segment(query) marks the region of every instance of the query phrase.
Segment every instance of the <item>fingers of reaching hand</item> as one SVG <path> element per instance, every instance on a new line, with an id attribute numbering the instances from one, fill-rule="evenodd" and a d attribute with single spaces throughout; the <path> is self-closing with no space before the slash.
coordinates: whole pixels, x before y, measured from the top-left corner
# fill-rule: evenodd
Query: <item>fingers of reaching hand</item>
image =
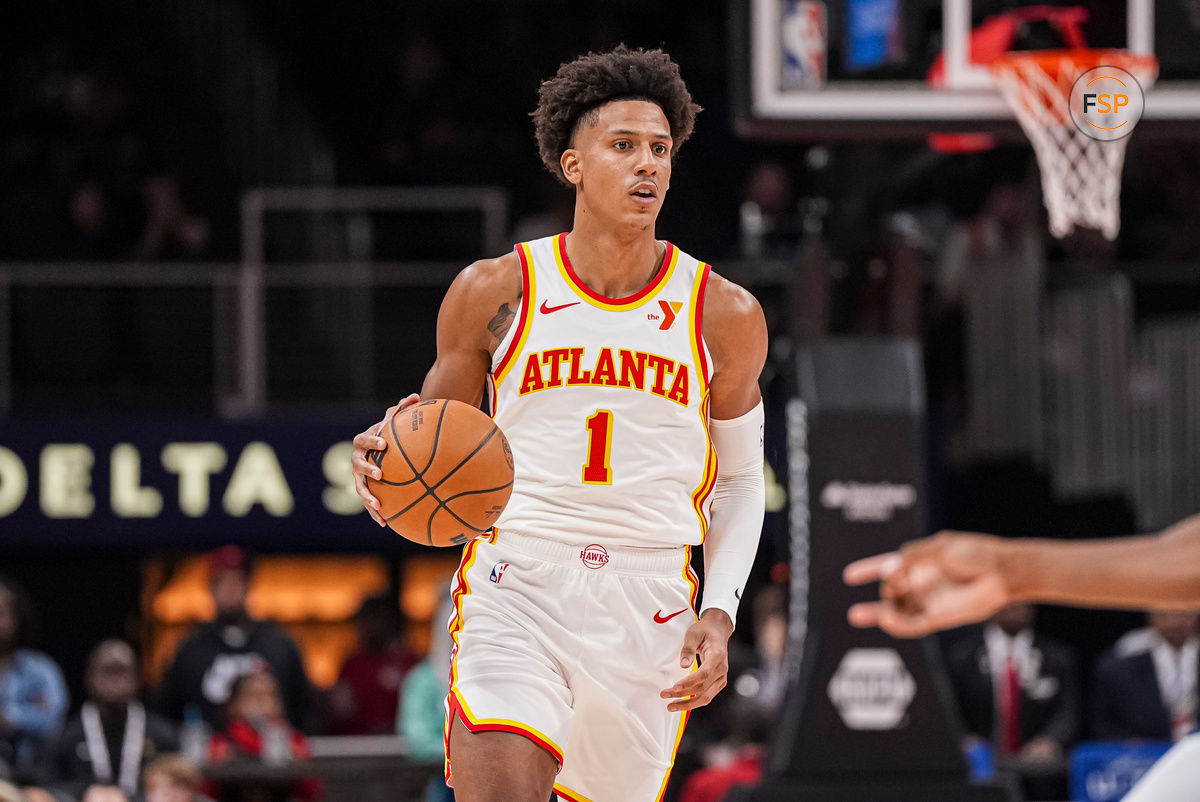
<path id="1" fill-rule="evenodd" d="M 860 585 L 886 578 L 898 568 L 901 561 L 898 553 L 893 552 L 876 555 L 855 561 L 846 566 L 843 572 L 843 578 L 846 584 L 853 586 Z"/>
<path id="2" fill-rule="evenodd" d="M 878 626 L 890 635 L 899 638 L 914 638 L 930 634 L 939 628 L 934 620 L 923 610 L 905 611 L 890 605 L 883 605 L 880 611 L 878 622 Z"/>
<path id="3" fill-rule="evenodd" d="M 878 627 L 894 637 L 906 638 L 919 637 L 929 634 L 938 628 L 926 611 L 915 609 L 906 612 L 890 602 L 865 602 L 852 605 L 849 609 L 847 615 L 849 622 L 854 626 L 862 628 Z"/>
<path id="4" fill-rule="evenodd" d="M 878 626 L 884 604 L 880 602 L 862 602 L 851 605 L 847 612 L 847 620 L 853 626 L 861 628 L 869 628 Z"/>

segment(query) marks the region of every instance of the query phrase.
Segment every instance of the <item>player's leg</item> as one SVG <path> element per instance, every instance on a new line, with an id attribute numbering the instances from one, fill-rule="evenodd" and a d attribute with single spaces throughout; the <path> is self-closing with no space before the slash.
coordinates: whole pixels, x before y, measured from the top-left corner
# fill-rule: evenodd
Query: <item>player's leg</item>
<path id="1" fill-rule="evenodd" d="M 453 585 L 455 608 L 450 627 L 456 646 L 451 666 L 447 737 L 448 778 L 460 802 L 488 802 L 495 800 L 547 801 L 562 760 L 573 717 L 570 690 L 561 670 L 562 655 L 574 651 L 573 641 L 562 645 L 555 620 L 568 617 L 559 607 L 573 586 L 561 568 L 481 539 L 468 545 Z"/>
<path id="2" fill-rule="evenodd" d="M 580 697 L 583 703 L 577 710 L 577 718 L 566 748 L 566 763 L 553 785 L 561 800 L 597 802 L 655 802 L 661 799 L 674 762 L 676 750 L 686 721 L 682 713 L 653 712 L 650 722 L 634 712 L 619 695 L 579 677 L 573 686 L 581 689 Z"/>
<path id="3" fill-rule="evenodd" d="M 545 749 L 524 736 L 514 733 L 494 731 L 471 732 L 457 716 L 451 724 L 450 749 L 455 797 L 458 802 L 547 802 L 559 767 L 557 758 Z"/>

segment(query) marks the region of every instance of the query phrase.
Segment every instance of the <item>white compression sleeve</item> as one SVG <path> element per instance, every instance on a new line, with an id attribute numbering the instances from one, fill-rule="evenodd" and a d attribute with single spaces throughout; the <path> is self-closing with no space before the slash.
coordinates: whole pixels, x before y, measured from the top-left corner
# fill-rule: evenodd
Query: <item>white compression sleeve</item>
<path id="1" fill-rule="evenodd" d="M 740 598 L 754 561 L 763 523 L 765 496 L 763 465 L 763 439 L 764 409 L 761 401 L 753 410 L 735 419 L 710 421 L 710 433 L 718 462 L 718 475 L 714 488 L 711 521 L 703 547 L 705 575 L 701 612 L 714 607 L 726 611 L 735 624 Z"/>

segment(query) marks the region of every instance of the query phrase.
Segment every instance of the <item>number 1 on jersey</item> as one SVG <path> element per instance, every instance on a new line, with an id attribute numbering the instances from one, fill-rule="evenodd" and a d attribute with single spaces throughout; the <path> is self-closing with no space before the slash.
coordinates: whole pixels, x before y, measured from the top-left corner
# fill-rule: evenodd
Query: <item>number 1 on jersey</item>
<path id="1" fill-rule="evenodd" d="M 589 434 L 589 441 L 587 459 L 582 470 L 582 481 L 586 484 L 598 484 L 607 485 L 612 483 L 612 474 L 610 463 L 612 432 L 612 411 L 599 409 L 587 419 L 586 424 Z"/>

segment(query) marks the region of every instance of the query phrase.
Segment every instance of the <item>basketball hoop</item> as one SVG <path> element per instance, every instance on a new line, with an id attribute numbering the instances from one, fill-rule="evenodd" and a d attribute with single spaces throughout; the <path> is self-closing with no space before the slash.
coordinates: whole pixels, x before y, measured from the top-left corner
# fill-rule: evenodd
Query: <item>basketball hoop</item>
<path id="1" fill-rule="evenodd" d="M 1080 130 L 1070 116 L 1068 99 L 1075 81 L 1086 71 L 1102 66 L 1118 67 L 1134 76 L 1144 91 L 1157 77 L 1158 59 L 1121 50 L 1077 48 L 1073 49 L 1011 52 L 997 58 L 989 64 L 998 86 L 1034 148 L 1041 174 L 1044 200 L 1049 216 L 1049 227 L 1054 237 L 1063 238 L 1078 225 L 1099 229 L 1108 240 L 1116 239 L 1119 227 L 1121 177 L 1127 138 L 1101 142 Z"/>

